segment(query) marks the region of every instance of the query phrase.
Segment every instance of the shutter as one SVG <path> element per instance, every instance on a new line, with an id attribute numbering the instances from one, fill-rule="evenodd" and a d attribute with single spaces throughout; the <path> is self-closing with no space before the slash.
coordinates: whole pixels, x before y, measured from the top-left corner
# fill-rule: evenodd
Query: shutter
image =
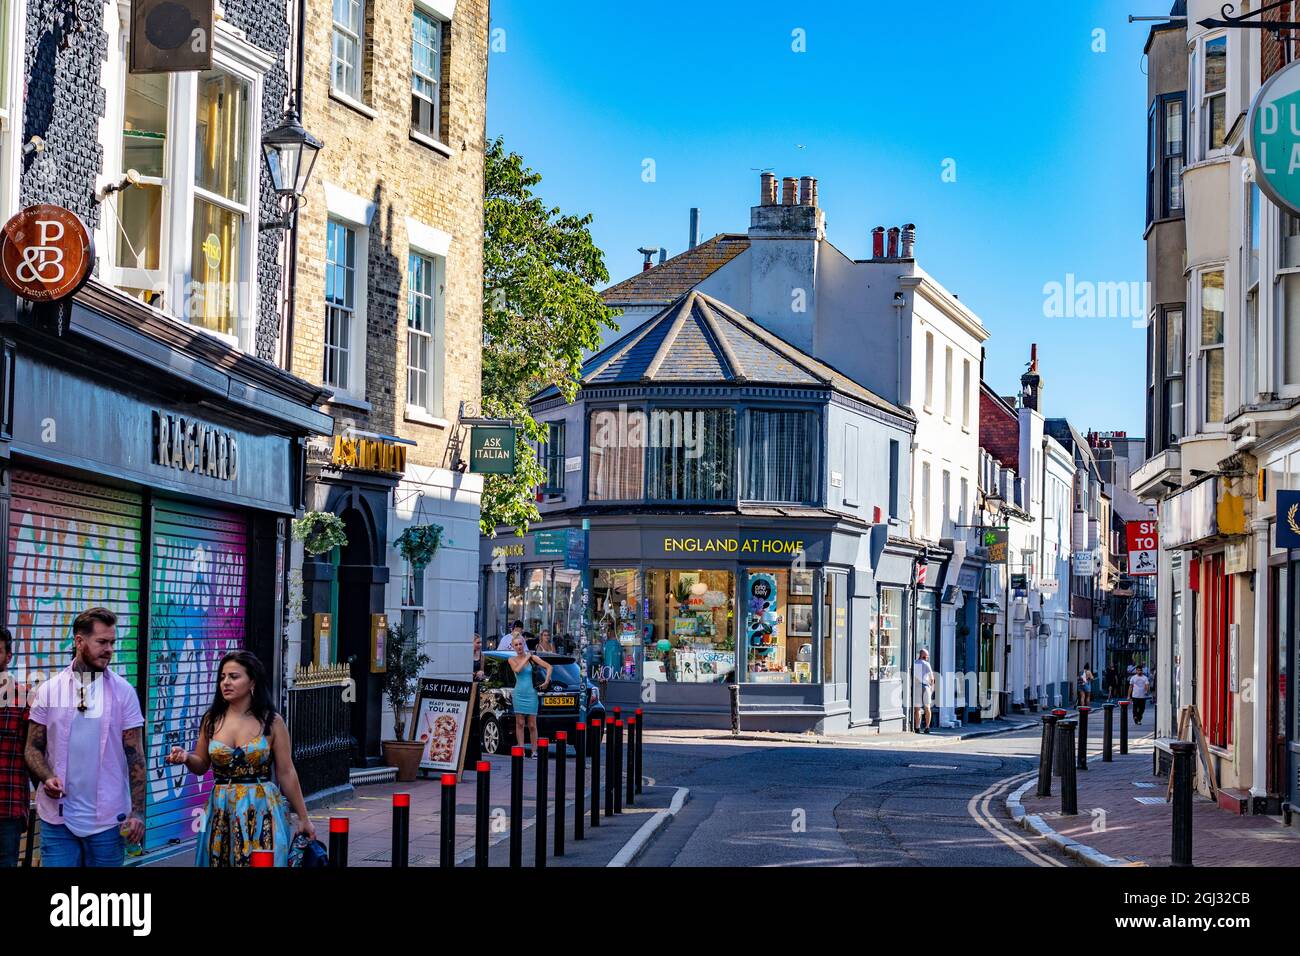
<path id="1" fill-rule="evenodd" d="M 194 837 L 198 829 L 196 821 L 211 788 L 210 776 L 200 782 L 183 767 L 165 765 L 166 755 L 175 744 L 192 750 L 197 740 L 199 721 L 214 697 L 218 665 L 224 653 L 245 646 L 248 522 L 244 514 L 160 499 L 154 502 L 151 550 L 151 592 L 146 715 L 149 722 L 149 781 L 146 850 Z"/>
<path id="2" fill-rule="evenodd" d="M 117 639 L 112 669 L 138 687 L 138 640 L 143 502 L 141 494 L 18 469 L 13 474 L 7 557 L 9 575 L 8 620 L 15 639 L 14 672 L 50 674 L 70 664 L 72 648 L 72 623 L 77 615 L 91 606 L 105 606 L 118 614 Z"/>

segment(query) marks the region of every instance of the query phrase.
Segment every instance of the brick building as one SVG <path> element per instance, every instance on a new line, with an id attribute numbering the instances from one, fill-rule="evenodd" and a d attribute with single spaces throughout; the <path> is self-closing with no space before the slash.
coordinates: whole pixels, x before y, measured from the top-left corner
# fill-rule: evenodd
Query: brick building
<path id="1" fill-rule="evenodd" d="M 292 372 L 326 388 L 337 434 L 365 446 L 389 449 L 385 472 L 340 458 L 329 438 L 314 442 L 309 457 L 309 507 L 341 515 L 350 541 L 340 552 L 303 566 L 309 616 L 291 660 L 353 660 L 359 686 L 353 726 L 362 764 L 379 759 L 381 728 L 389 726 L 380 699 L 381 675 L 368 673 L 374 614 L 416 629 L 432 660 L 431 675 L 468 675 L 478 587 L 475 556 L 481 477 L 459 472 L 459 403 L 479 399 L 488 3 L 484 0 L 348 0 L 310 4 L 306 14 L 302 123 L 325 143 L 299 214 L 295 325 L 282 343 Z M 392 543 L 408 526 L 431 524 L 444 527 L 443 547 L 421 575 L 400 558 Z M 315 642 L 311 612 L 334 613 L 336 623 L 326 648 Z M 404 448 L 404 464 L 391 456 Z"/>

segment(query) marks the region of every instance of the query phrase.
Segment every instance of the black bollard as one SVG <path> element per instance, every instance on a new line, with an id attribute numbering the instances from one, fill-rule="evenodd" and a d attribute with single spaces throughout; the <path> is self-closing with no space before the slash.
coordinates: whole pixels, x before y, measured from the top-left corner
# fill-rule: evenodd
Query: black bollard
<path id="1" fill-rule="evenodd" d="M 739 686 L 734 683 L 728 685 L 730 708 L 731 732 L 733 736 L 740 736 Z"/>
<path id="2" fill-rule="evenodd" d="M 568 737 L 567 732 L 560 731 L 556 733 L 556 755 L 557 759 L 555 771 L 556 786 L 554 820 L 554 843 L 553 856 L 560 857 L 564 855 L 565 827 L 565 815 L 567 796 L 567 759 Z"/>
<path id="3" fill-rule="evenodd" d="M 543 869 L 546 865 L 549 806 L 549 777 L 550 739 L 543 737 L 537 739 L 537 768 L 535 818 L 535 867 Z"/>
<path id="4" fill-rule="evenodd" d="M 409 864 L 410 793 L 393 793 L 392 798 L 392 809 L 393 813 L 392 836 L 391 866 L 395 868 L 406 868 Z"/>
<path id="5" fill-rule="evenodd" d="M 509 861 L 510 868 L 520 868 L 522 864 L 523 783 L 524 750 L 523 746 L 513 746 L 511 750 L 511 771 Z"/>
<path id="6" fill-rule="evenodd" d="M 635 778 L 635 792 L 641 795 L 643 783 L 642 779 L 643 767 L 642 763 L 643 753 L 643 742 L 644 714 L 642 708 L 637 708 L 635 713 L 636 719 L 636 755 Z"/>
<path id="7" fill-rule="evenodd" d="M 456 790 L 458 777 L 456 773 L 442 773 L 441 778 L 441 798 L 439 864 L 439 868 L 451 868 L 455 866 Z"/>
<path id="8" fill-rule="evenodd" d="M 604 815 L 611 818 L 614 814 L 614 798 L 616 775 L 616 763 L 615 726 L 619 721 L 607 721 L 604 729 L 605 735 L 605 774 Z"/>
<path id="9" fill-rule="evenodd" d="M 1051 796 L 1051 787 L 1054 751 L 1055 728 L 1058 718 L 1053 714 L 1044 714 L 1042 718 L 1042 737 L 1040 745 L 1040 759 L 1038 781 L 1036 795 L 1040 797 Z"/>
<path id="10" fill-rule="evenodd" d="M 1120 754 L 1124 755 L 1128 754 L 1128 722 L 1129 710 L 1131 703 L 1129 699 L 1119 701 L 1120 713 Z"/>
<path id="11" fill-rule="evenodd" d="M 591 800 L 590 815 L 591 826 L 595 828 L 600 826 L 601 806 L 601 745 L 602 721 L 598 719 L 592 721 L 589 736 L 591 742 L 592 770 L 590 789 Z"/>
<path id="12" fill-rule="evenodd" d="M 1193 780 L 1195 743 L 1188 741 L 1175 741 L 1170 744 L 1172 755 L 1173 794 L 1172 811 L 1172 865 L 1178 867 L 1193 867 Z"/>
<path id="13" fill-rule="evenodd" d="M 1077 814 L 1077 785 L 1076 766 L 1074 756 L 1074 741 L 1075 721 L 1065 720 L 1057 723 L 1057 733 L 1056 746 L 1061 753 L 1062 771 L 1061 802 L 1061 813 L 1069 815 Z"/>
<path id="14" fill-rule="evenodd" d="M 584 721 L 576 724 L 574 791 L 575 797 L 574 828 L 574 837 L 575 841 L 584 839 L 584 820 L 585 812 L 587 727 Z"/>
<path id="15" fill-rule="evenodd" d="M 344 817 L 331 817 L 329 824 L 329 866 L 346 868 L 348 859 L 348 847 L 349 819 Z"/>
<path id="16" fill-rule="evenodd" d="M 637 718 L 630 715 L 627 720 L 626 779 L 626 794 L 625 799 L 626 805 L 630 807 L 634 804 L 635 792 L 635 745 Z"/>
<path id="17" fill-rule="evenodd" d="M 616 719 L 615 724 L 614 747 L 614 768 L 610 773 L 610 778 L 614 801 L 614 812 L 620 815 L 623 811 L 623 787 L 622 783 L 623 771 L 623 742 L 625 722 L 621 719 Z"/>
<path id="18" fill-rule="evenodd" d="M 475 838 L 475 868 L 487 868 L 489 856 L 490 783 L 490 761 L 478 761 L 476 765 L 476 815 Z"/>
<path id="19" fill-rule="evenodd" d="M 1087 771 L 1088 721 L 1091 708 L 1085 705 L 1078 708 L 1078 736 L 1076 769 Z"/>
<path id="20" fill-rule="evenodd" d="M 1113 732 L 1115 703 L 1108 702 L 1103 705 L 1104 714 L 1103 737 L 1103 762 L 1113 762 Z"/>

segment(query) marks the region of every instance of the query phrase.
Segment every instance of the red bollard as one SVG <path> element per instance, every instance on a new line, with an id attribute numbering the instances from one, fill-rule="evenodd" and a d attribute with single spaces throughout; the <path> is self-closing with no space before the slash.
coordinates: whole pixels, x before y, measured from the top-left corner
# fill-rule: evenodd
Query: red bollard
<path id="1" fill-rule="evenodd" d="M 329 824 L 329 866 L 334 867 L 347 867 L 348 849 L 349 819 L 345 817 L 331 817 Z"/>
<path id="2" fill-rule="evenodd" d="M 392 839 L 391 866 L 395 868 L 406 868 L 409 864 L 409 839 L 410 793 L 394 793 L 392 797 L 393 819 Z"/>
<path id="3" fill-rule="evenodd" d="M 251 866 L 257 868 L 274 868 L 274 852 L 267 850 L 256 850 L 251 853 Z"/>
<path id="4" fill-rule="evenodd" d="M 439 851 L 439 868 L 449 868 L 455 866 L 455 831 L 457 774 L 453 772 L 441 774 L 440 846 Z"/>

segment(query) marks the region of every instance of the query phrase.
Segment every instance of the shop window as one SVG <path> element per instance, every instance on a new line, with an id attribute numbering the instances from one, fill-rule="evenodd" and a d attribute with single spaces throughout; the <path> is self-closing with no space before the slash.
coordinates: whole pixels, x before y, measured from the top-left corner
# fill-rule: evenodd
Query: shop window
<path id="1" fill-rule="evenodd" d="M 553 572 L 553 595 L 550 612 L 551 631 L 557 650 L 563 653 L 576 654 L 580 645 L 582 628 L 581 575 L 579 571 L 556 568 Z"/>
<path id="2" fill-rule="evenodd" d="M 643 498 L 647 419 L 644 411 L 623 409 L 615 410 L 601 410 L 590 413 L 588 424 L 588 499 L 595 501 L 639 500 Z"/>
<path id="3" fill-rule="evenodd" d="M 820 438 L 819 415 L 815 412 L 750 410 L 748 418 L 744 499 L 751 501 L 805 503 L 815 503 L 818 499 L 817 484 L 820 474 L 819 462 Z M 856 453 L 850 459 L 846 439 L 845 482 L 845 499 L 850 499 L 848 488 L 850 480 L 856 483 Z"/>
<path id="4" fill-rule="evenodd" d="M 644 654 L 641 622 L 641 597 L 639 572 L 635 569 L 602 569 L 593 570 L 592 591 L 592 610 L 595 638 L 589 652 L 592 656 L 591 664 L 597 669 L 604 668 L 610 680 L 639 680 Z"/>
<path id="5" fill-rule="evenodd" d="M 548 588 L 549 568 L 532 568 L 524 571 L 522 617 L 525 632 L 536 638 L 547 622 L 546 596 Z"/>
<path id="6" fill-rule="evenodd" d="M 822 622 L 822 682 L 828 684 L 838 682 L 847 683 L 849 677 L 847 664 L 848 646 L 847 574 L 828 571 L 825 576 Z"/>
<path id="7" fill-rule="evenodd" d="M 735 681 L 737 664 L 734 599 L 735 580 L 732 572 L 720 570 L 679 571 L 675 570 L 649 570 L 647 574 L 647 617 L 644 634 L 643 679 L 683 683 L 729 683 Z"/>
<path id="8" fill-rule="evenodd" d="M 745 596 L 746 610 L 746 639 L 748 659 L 747 681 L 766 683 L 812 683 L 814 678 L 813 572 L 774 568 L 748 571 Z"/>
<path id="9" fill-rule="evenodd" d="M 932 591 L 918 591 L 917 596 L 916 627 L 913 656 L 922 649 L 927 650 L 932 667 L 935 663 L 935 641 L 937 633 L 938 615 L 938 607 L 937 594 Z"/>
<path id="10" fill-rule="evenodd" d="M 904 640 L 906 619 L 905 608 L 905 592 L 900 588 L 881 587 L 879 597 L 879 612 L 878 623 L 871 636 L 869 674 L 870 679 L 885 681 L 899 679 L 900 655 Z"/>
<path id="11" fill-rule="evenodd" d="M 736 498 L 734 478 L 736 470 L 735 441 L 735 413 L 732 408 L 717 409 L 656 409 L 650 412 L 646 482 L 648 499 L 657 500 L 690 501 L 730 501 Z"/>

